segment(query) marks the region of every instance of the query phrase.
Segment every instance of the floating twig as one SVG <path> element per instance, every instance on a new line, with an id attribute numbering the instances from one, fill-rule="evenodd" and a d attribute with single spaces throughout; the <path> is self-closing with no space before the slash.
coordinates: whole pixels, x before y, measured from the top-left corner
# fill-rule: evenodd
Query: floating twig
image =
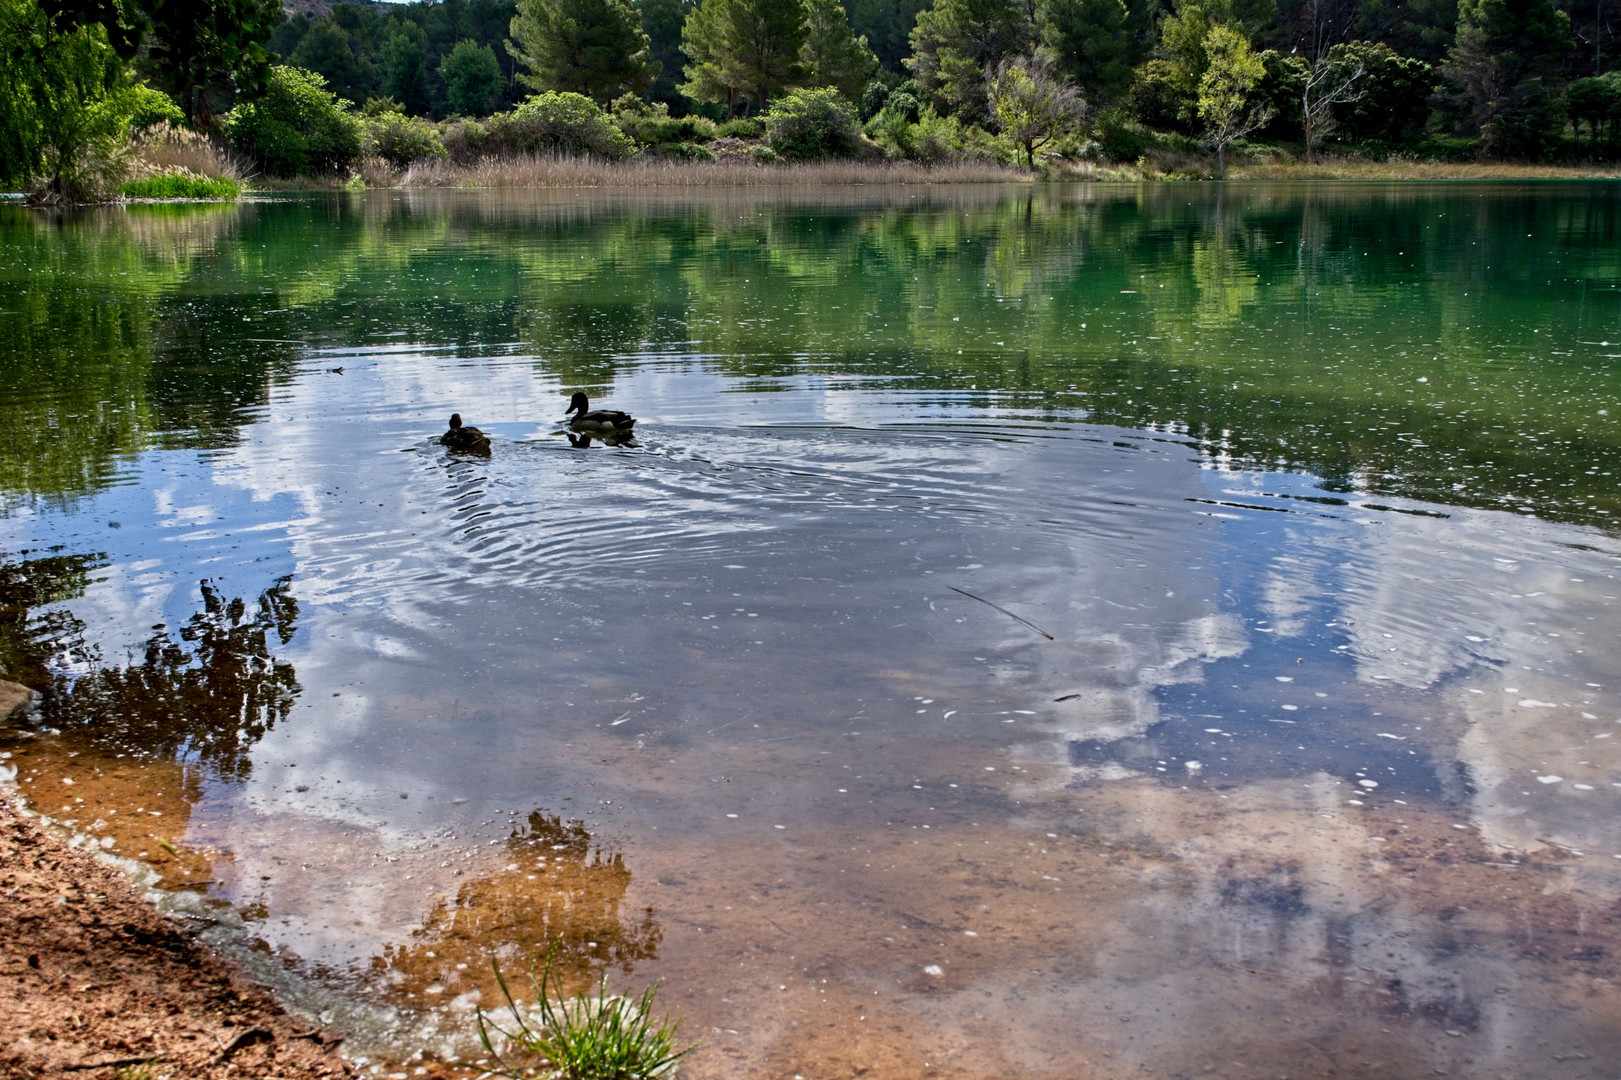
<path id="1" fill-rule="evenodd" d="M 991 601 L 960 588 L 953 586 L 947 586 L 952 590 L 977 601 L 981 602 L 1029 627 L 1049 640 L 1055 640 L 1054 636 L 1029 620 Z"/>

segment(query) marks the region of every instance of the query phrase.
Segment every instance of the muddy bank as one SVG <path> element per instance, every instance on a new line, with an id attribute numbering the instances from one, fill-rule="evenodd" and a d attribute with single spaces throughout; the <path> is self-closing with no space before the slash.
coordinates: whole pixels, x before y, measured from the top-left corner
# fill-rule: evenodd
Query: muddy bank
<path id="1" fill-rule="evenodd" d="M 19 1078 L 69 1077 L 108 1078 L 148 1061 L 152 1076 L 218 1077 L 245 1076 L 299 1080 L 353 1076 L 357 1072 L 338 1055 L 336 1039 L 312 1023 L 285 1013 L 267 994 L 247 985 L 228 966 L 192 941 L 183 929 L 154 910 L 119 872 L 74 848 L 36 818 L 23 814 L 15 795 L 0 791 L 0 976 L 0 1075 Z"/>

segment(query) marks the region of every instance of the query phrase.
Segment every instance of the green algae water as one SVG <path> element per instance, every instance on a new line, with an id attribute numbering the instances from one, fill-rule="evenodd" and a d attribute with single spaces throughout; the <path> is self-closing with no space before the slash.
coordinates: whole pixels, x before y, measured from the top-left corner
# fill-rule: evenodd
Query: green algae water
<path id="1" fill-rule="evenodd" d="M 516 971 L 556 940 L 565 979 L 647 983 L 704 1043 L 686 1068 L 702 1076 L 1534 1075 L 1607 1078 L 1621 1029 L 1616 904 L 1621 901 L 1621 487 L 1621 201 L 1613 184 L 921 187 L 807 191 L 343 194 L 212 207 L 123 207 L 50 217 L 0 206 L 0 666 L 43 694 L 35 714 L 5 733 L 1 761 L 39 811 L 158 875 L 177 905 L 295 1006 L 343 1028 L 370 1068 L 476 1056 L 471 1011 L 494 1000 L 489 957 Z M 577 446 L 560 423 L 571 391 L 638 416 L 635 444 Z M 489 458 L 449 454 L 436 441 L 452 411 L 492 436 Z"/>

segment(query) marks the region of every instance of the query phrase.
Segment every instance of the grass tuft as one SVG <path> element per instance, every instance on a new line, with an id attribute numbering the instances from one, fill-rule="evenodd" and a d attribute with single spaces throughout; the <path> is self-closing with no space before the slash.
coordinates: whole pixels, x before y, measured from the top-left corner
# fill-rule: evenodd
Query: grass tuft
<path id="1" fill-rule="evenodd" d="M 120 192 L 125 198 L 142 199 L 175 199 L 236 200 L 241 196 L 242 184 L 231 177 L 200 176 L 180 169 L 131 180 L 121 185 Z"/>
<path id="2" fill-rule="evenodd" d="M 491 959 L 513 1028 L 500 1027 L 480 1007 L 475 1014 L 481 1044 L 496 1064 L 486 1072 L 516 1080 L 536 1080 L 541 1077 L 563 1080 L 643 1080 L 674 1075 L 680 1061 L 696 1046 L 675 1047 L 680 1021 L 654 1023 L 652 1012 L 657 986 L 650 986 L 636 999 L 608 993 L 608 976 L 604 972 L 594 997 L 589 991 L 568 999 L 550 995 L 550 977 L 560 943 L 553 944 L 539 973 L 532 960 L 530 976 L 537 1003 L 527 1017 L 513 999 L 497 961 Z M 512 1063 L 503 1053 L 519 1054 L 527 1061 Z"/>

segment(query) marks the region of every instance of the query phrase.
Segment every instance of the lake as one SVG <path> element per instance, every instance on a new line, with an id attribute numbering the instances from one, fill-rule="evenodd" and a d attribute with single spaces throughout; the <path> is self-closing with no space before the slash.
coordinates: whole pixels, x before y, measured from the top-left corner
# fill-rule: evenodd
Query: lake
<path id="1" fill-rule="evenodd" d="M 516 977 L 554 942 L 564 983 L 658 992 L 699 1046 L 685 1071 L 703 1077 L 1533 1076 L 1611 1079 L 1621 1042 L 1621 196 L 1613 183 L 852 188 L 826 191 L 339 193 L 215 206 L 127 206 L 51 216 L 0 206 L 0 667 L 47 694 L 35 718 L 0 744 L 28 800 L 170 891 L 164 903 L 299 1007 L 340 1028 L 374 1071 L 479 1055 L 470 1018 L 496 1001 L 491 956 Z M 634 444 L 576 446 L 560 423 L 573 390 L 638 417 Z M 489 457 L 448 453 L 437 441 L 453 410 L 492 437 Z"/>

